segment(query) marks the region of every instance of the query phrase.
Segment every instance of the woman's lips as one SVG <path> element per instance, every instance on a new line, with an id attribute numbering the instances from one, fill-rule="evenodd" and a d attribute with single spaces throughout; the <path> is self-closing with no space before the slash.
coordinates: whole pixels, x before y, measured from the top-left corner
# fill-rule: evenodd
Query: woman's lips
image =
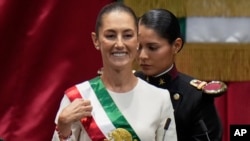
<path id="1" fill-rule="evenodd" d="M 140 64 L 141 68 L 144 69 L 149 69 L 150 67 L 150 65 L 146 64 Z"/>

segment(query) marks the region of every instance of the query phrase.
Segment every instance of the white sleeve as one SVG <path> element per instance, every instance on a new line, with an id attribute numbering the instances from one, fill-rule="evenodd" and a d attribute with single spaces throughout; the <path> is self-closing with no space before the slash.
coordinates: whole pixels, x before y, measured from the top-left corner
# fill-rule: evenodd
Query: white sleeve
<path id="1" fill-rule="evenodd" d="M 80 136 L 81 129 L 80 122 L 76 122 L 71 125 L 72 135 L 70 139 L 66 141 L 78 141 Z M 55 119 L 55 124 L 59 123 L 58 122 L 58 118 L 61 111 L 67 106 L 71 103 L 69 99 L 65 94 L 61 101 L 60 106 Z M 52 141 L 60 141 L 60 139 L 59 139 L 57 131 L 55 129 L 52 139 Z"/>
<path id="2" fill-rule="evenodd" d="M 156 140 L 159 141 L 177 141 L 177 136 L 175 120 L 174 115 L 174 111 L 171 100 L 170 96 L 169 91 L 165 92 L 164 91 L 165 96 L 165 100 L 163 102 L 164 106 L 162 112 L 161 126 L 159 130 L 163 130 L 158 134 L 160 134 L 160 138 Z M 170 119 L 170 123 L 167 130 L 165 129 L 164 128 L 166 123 L 168 119 Z"/>
<path id="3" fill-rule="evenodd" d="M 169 116 L 170 120 L 171 120 L 167 130 L 163 129 L 165 130 L 164 141 L 177 141 L 177 136 L 176 127 L 174 115 L 174 111 L 171 109 L 168 110 L 173 112 L 169 113 Z"/>
<path id="4" fill-rule="evenodd" d="M 55 120 L 55 124 L 57 124 L 59 115 L 63 109 L 71 103 L 69 99 L 65 94 L 61 101 L 59 109 L 57 112 Z"/>

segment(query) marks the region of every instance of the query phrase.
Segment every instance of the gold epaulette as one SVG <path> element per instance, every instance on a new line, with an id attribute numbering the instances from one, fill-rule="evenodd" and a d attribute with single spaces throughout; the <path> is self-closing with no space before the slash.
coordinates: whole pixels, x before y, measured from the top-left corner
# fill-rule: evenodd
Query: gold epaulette
<path id="1" fill-rule="evenodd" d="M 199 90 L 201 90 L 203 93 L 213 97 L 215 97 L 223 95 L 227 90 L 227 86 L 224 82 L 220 81 L 212 81 L 208 83 L 207 82 L 195 79 L 194 79 L 190 81 L 190 84 L 195 87 Z"/>

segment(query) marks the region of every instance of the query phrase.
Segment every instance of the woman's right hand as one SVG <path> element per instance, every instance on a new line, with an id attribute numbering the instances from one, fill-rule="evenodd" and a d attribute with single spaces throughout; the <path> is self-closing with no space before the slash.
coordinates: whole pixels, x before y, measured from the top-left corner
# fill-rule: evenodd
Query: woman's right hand
<path id="1" fill-rule="evenodd" d="M 91 104 L 90 100 L 76 99 L 67 106 L 63 109 L 59 115 L 57 127 L 61 134 L 64 135 L 69 135 L 71 132 L 71 124 L 74 122 L 79 121 L 83 118 L 91 116 L 92 107 Z"/>
<path id="2" fill-rule="evenodd" d="M 92 107 L 90 101 L 88 100 L 79 99 L 75 99 L 75 100 L 63 109 L 59 116 L 58 122 L 62 122 L 63 124 L 67 124 L 75 122 L 81 120 L 82 118 L 91 116 Z"/>

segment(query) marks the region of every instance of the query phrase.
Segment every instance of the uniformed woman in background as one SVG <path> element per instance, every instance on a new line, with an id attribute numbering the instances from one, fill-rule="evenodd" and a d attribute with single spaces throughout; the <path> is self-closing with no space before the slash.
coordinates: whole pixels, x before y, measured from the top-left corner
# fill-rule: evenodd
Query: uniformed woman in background
<path id="1" fill-rule="evenodd" d="M 200 81 L 178 71 L 175 64 L 175 57 L 182 48 L 184 43 L 184 42 L 181 36 L 180 27 L 178 20 L 170 11 L 163 9 L 155 9 L 147 12 L 141 17 L 139 19 L 139 36 L 140 46 L 138 49 L 138 61 L 141 71 L 136 72 L 135 75 L 142 78 L 151 84 L 161 88 L 168 89 L 171 95 L 171 99 L 173 104 L 178 136 L 178 141 L 222 141 L 222 125 L 214 104 L 214 97 L 205 94 L 201 89 L 204 83 L 201 84 Z M 197 83 L 196 87 L 192 86 Z"/>

